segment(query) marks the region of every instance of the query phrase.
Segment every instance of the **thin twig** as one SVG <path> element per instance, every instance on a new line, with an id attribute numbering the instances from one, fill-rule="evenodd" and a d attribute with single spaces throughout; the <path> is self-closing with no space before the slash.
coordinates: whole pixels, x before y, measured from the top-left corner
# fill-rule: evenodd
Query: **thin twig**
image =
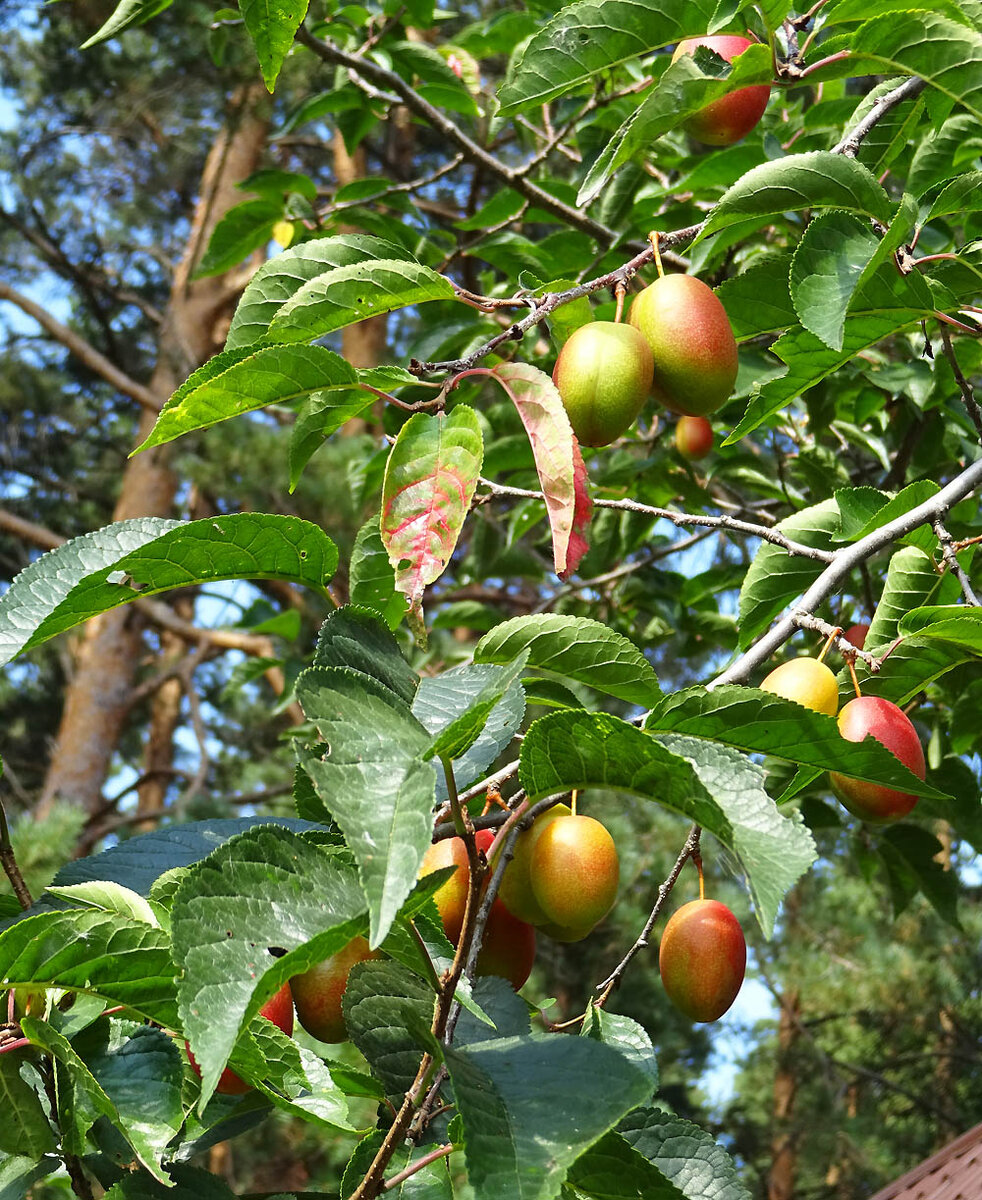
<path id="1" fill-rule="evenodd" d="M 443 1157 L 447 1157 L 454 1151 L 453 1143 L 447 1143 L 429 1152 L 385 1182 L 383 1190 L 389 1190 L 397 1186 L 427 1166 Z"/>
<path id="2" fill-rule="evenodd" d="M 932 526 L 939 541 L 944 560 L 957 579 L 967 603 L 976 607 L 980 606 L 980 601 L 973 588 L 971 581 L 958 560 L 951 535 L 940 517 L 939 518 L 932 522 Z"/>
<path id="3" fill-rule="evenodd" d="M 700 827 L 696 825 L 691 828 L 683 846 L 668 876 L 659 887 L 657 897 L 647 920 L 638 938 L 608 977 L 596 986 L 601 995 L 593 1002 L 595 1007 L 602 1008 L 619 982 L 633 958 L 649 944 L 648 939 L 664 905 L 688 859 L 698 854 L 701 831 Z"/>
<path id="4" fill-rule="evenodd" d="M 952 372 L 961 392 L 964 403 L 970 417 L 981 439 L 982 439 L 982 412 L 974 394 L 974 390 L 961 370 L 956 357 L 947 328 L 943 322 L 940 326 L 940 333 L 944 354 L 951 368 Z"/>
<path id="5" fill-rule="evenodd" d="M 840 627 L 835 626 L 809 613 L 796 611 L 791 613 L 791 619 L 797 628 L 816 632 L 827 638 L 833 638 L 833 644 L 844 657 L 860 658 L 867 666 L 871 673 L 878 673 L 893 647 L 885 654 L 879 657 L 863 649 L 858 648 L 841 635 Z"/>
<path id="6" fill-rule="evenodd" d="M 8 825 L 4 808 L 0 802 L 0 863 L 11 885 L 18 902 L 24 910 L 29 909 L 33 902 L 30 892 L 17 863 L 10 837 Z"/>

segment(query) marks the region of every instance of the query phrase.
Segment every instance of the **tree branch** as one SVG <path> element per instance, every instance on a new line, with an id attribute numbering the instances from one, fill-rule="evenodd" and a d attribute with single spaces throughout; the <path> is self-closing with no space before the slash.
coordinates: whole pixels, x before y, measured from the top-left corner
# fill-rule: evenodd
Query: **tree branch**
<path id="1" fill-rule="evenodd" d="M 959 562 L 953 544 L 953 540 L 942 519 L 938 518 L 931 523 L 939 541 L 944 559 L 950 569 L 955 574 L 967 603 L 973 606 L 980 607 L 980 601 L 972 586 L 971 581 Z"/>
<path id="2" fill-rule="evenodd" d="M 952 345 L 950 335 L 945 324 L 940 323 L 940 333 L 944 354 L 951 368 L 952 372 L 961 392 L 965 406 L 981 440 L 982 438 L 982 412 L 975 397 L 973 388 L 966 378 L 959 365 Z"/>
<path id="3" fill-rule="evenodd" d="M 0 300 L 6 300 L 14 304 L 40 324 L 53 338 L 64 346 L 87 367 L 121 393 L 135 400 L 142 406 L 153 411 L 159 411 L 160 406 L 150 390 L 129 377 L 83 338 L 57 320 L 41 306 L 4 282 L 0 282 Z"/>
<path id="4" fill-rule="evenodd" d="M 943 516 L 951 506 L 967 496 L 982 482 L 982 458 L 959 474 L 933 497 L 852 545 L 834 553 L 834 559 L 802 597 L 795 607 L 797 612 L 812 613 L 833 591 L 837 585 L 849 572 L 876 552 L 921 525 L 931 523 Z M 743 681 L 794 633 L 796 626 L 793 618 L 787 615 L 742 656 L 707 685 L 709 689 L 723 684 Z"/>
<path id="5" fill-rule="evenodd" d="M 841 154 L 850 158 L 855 158 L 863 142 L 870 132 L 888 111 L 905 100 L 918 95 L 926 85 L 923 79 L 912 77 L 896 88 L 882 96 L 874 103 L 869 113 L 851 130 L 843 138 L 833 149 L 832 153 Z"/>

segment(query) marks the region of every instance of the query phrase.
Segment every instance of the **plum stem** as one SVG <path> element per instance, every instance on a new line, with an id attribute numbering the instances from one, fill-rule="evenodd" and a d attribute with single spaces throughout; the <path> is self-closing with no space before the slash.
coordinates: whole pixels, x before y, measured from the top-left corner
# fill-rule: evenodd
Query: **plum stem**
<path id="1" fill-rule="evenodd" d="M 658 231 L 652 231 L 649 235 L 649 239 L 654 257 L 654 261 L 659 278 L 664 277 L 664 270 L 659 245 L 659 235 Z"/>
<path id="2" fill-rule="evenodd" d="M 824 658 L 835 641 L 842 632 L 842 628 L 837 626 L 828 636 L 824 645 L 817 658 L 818 663 L 823 662 Z"/>
<path id="3" fill-rule="evenodd" d="M 846 662 L 857 697 L 861 697 L 861 691 L 853 660 L 848 658 L 847 657 Z"/>

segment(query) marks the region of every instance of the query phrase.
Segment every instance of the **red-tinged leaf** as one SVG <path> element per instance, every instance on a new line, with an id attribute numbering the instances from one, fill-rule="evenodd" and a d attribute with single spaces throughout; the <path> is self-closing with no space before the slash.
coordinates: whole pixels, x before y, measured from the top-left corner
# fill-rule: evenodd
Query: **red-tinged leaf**
<path id="1" fill-rule="evenodd" d="M 549 376 L 535 367 L 519 363 L 501 363 L 491 372 L 502 384 L 515 404 L 530 440 L 551 526 L 556 574 L 563 578 L 575 571 L 588 547 L 585 533 L 592 511 L 587 475 L 579 445 L 571 427 L 559 393 Z"/>
<path id="2" fill-rule="evenodd" d="M 411 600 L 408 618 L 418 638 L 425 637 L 421 604 L 424 588 L 438 578 L 451 558 L 475 491 L 483 456 L 483 443 L 479 423 L 473 410 L 461 404 L 448 415 L 434 416 L 415 414 L 402 428 L 389 455 L 384 478 L 380 527 L 382 540 L 395 571 L 395 586 Z"/>

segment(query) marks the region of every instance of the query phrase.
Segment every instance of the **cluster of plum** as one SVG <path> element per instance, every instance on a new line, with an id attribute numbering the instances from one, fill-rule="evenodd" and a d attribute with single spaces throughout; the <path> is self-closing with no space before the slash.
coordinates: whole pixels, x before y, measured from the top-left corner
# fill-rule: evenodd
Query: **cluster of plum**
<path id="1" fill-rule="evenodd" d="M 760 685 L 761 689 L 797 702 L 810 709 L 837 717 L 839 732 L 847 741 L 860 742 L 869 735 L 879 741 L 912 772 L 923 781 L 926 771 L 925 757 L 916 729 L 904 711 L 893 702 L 878 697 L 857 695 L 839 710 L 839 692 L 836 677 L 823 661 L 808 656 L 786 661 L 771 672 Z M 916 795 L 849 777 L 838 772 L 830 772 L 830 783 L 835 794 L 851 813 L 870 823 L 888 823 L 906 816 L 918 802 Z M 861 648 L 868 626 L 854 625 L 847 633 L 847 640 Z"/>
<path id="2" fill-rule="evenodd" d="M 648 397 L 680 416 L 675 429 L 675 446 L 685 459 L 697 460 L 709 453 L 714 438 L 708 415 L 718 410 L 732 392 L 738 368 L 736 342 L 723 306 L 708 286 L 689 275 L 662 275 L 633 300 L 626 324 L 597 320 L 577 328 L 563 346 L 555 364 L 553 377 L 580 445 L 595 447 L 608 445 L 633 425 Z M 761 120 L 771 89 L 763 85 L 739 89 L 705 106 L 684 123 L 684 128 L 699 141 L 716 146 L 730 145 L 744 137 Z M 730 62 L 753 43 L 735 34 L 686 39 L 674 50 L 673 61 L 704 46 Z"/>

